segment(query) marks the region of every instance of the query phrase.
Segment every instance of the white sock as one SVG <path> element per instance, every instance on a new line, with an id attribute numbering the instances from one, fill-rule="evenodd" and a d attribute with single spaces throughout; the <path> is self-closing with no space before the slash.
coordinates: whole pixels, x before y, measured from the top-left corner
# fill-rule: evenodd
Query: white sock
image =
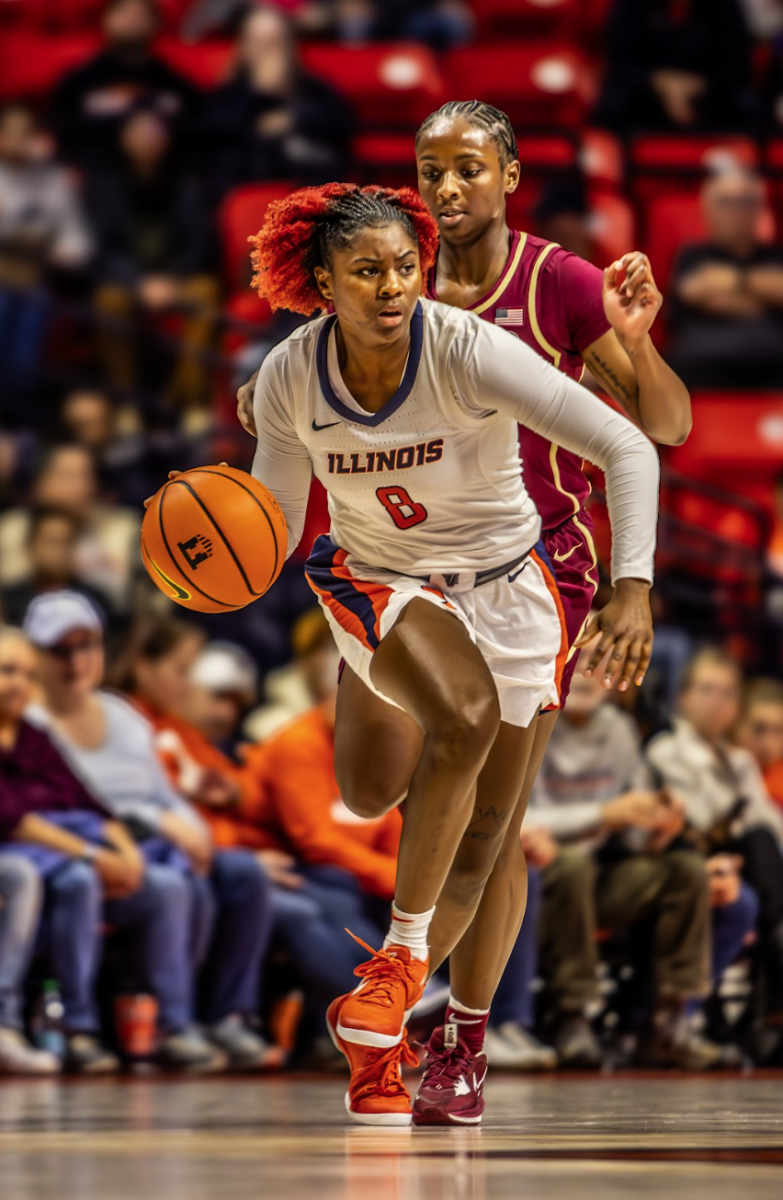
<path id="1" fill-rule="evenodd" d="M 399 909 L 395 903 L 392 903 L 392 919 L 390 929 L 384 941 L 384 950 L 391 944 L 401 945 L 409 949 L 412 957 L 422 960 L 428 959 L 428 950 L 427 937 L 431 921 L 435 911 L 435 907 L 425 912 L 418 914 L 411 914 Z"/>
<path id="2" fill-rule="evenodd" d="M 472 1016 L 480 1017 L 485 1016 L 490 1012 L 490 1009 L 473 1009 L 466 1006 L 454 998 L 453 994 L 450 994 L 447 1007 L 460 1013 Z"/>

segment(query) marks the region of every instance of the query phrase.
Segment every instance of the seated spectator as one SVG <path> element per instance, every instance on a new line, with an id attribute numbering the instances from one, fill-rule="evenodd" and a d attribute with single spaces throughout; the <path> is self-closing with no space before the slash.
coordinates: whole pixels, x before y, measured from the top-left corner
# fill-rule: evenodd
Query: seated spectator
<path id="1" fill-rule="evenodd" d="M 710 945 L 709 893 L 702 855 L 672 844 L 682 828 L 682 812 L 666 791 L 651 791 L 633 720 L 609 702 L 598 672 L 591 678 L 576 674 L 568 704 L 554 731 L 532 798 L 524 832 L 527 838 L 542 829 L 534 860 L 543 864 L 543 893 L 540 924 L 541 972 L 555 1008 L 556 1047 L 561 1065 L 599 1066 L 602 1054 L 584 1014 L 586 1006 L 598 999 L 596 931 L 623 931 L 645 922 L 652 927 L 645 963 L 653 975 L 654 1011 L 638 1042 L 636 1057 L 640 1064 L 702 1070 L 720 1061 L 721 1049 L 696 1035 L 687 1016 L 688 1002 L 709 992 L 708 966 Z"/>
<path id="2" fill-rule="evenodd" d="M 2 424 L 20 425 L 19 401 L 35 399 L 34 388 L 41 380 L 42 350 L 52 306 L 48 288 L 53 272 L 82 271 L 91 254 L 91 241 L 74 184 L 68 173 L 45 153 L 45 139 L 32 109 L 15 102 L 0 109 L 0 369 L 3 379 Z"/>
<path id="3" fill-rule="evenodd" d="M 201 184 L 186 176 L 174 153 L 170 129 L 164 118 L 150 107 L 138 107 L 120 124 L 117 135 L 118 158 L 92 170 L 86 189 L 86 198 L 97 245 L 95 266 L 98 284 L 94 299 L 98 322 L 98 341 L 106 377 L 121 395 L 133 396 L 150 383 L 141 373 L 142 328 L 136 318 L 141 314 L 182 313 L 183 324 L 178 336 L 178 361 L 165 386 L 165 400 L 174 407 L 190 409 L 206 406 L 210 399 L 210 379 L 206 360 L 214 335 L 220 287 L 215 276 L 217 257 L 214 229 Z"/>
<path id="4" fill-rule="evenodd" d="M 667 0 L 615 0 L 609 15 L 605 41 L 608 63 L 606 78 L 595 116 L 596 122 L 620 133 L 644 131 L 684 131 L 739 129 L 746 133 L 749 124 L 759 116 L 751 84 L 751 41 L 738 0 L 682 0 L 674 5 Z"/>
<path id="5" fill-rule="evenodd" d="M 762 772 L 765 787 L 771 799 L 783 809 L 783 683 L 769 679 L 757 679 L 748 686 L 744 695 L 743 710 L 737 738 L 739 744 L 752 754 Z"/>
<path id="6" fill-rule="evenodd" d="M 241 744 L 246 740 L 242 736 L 242 726 L 247 714 L 258 698 L 258 674 L 253 660 L 242 647 L 229 642 L 213 642 L 202 650 L 195 661 L 191 675 L 192 692 L 187 712 L 194 724 L 212 744 L 218 746 L 234 761 L 238 761 Z"/>
<path id="7" fill-rule="evenodd" d="M 237 69 L 234 78 L 214 91 L 209 98 L 206 122 L 215 155 L 217 171 L 222 191 L 250 181 L 288 179 L 304 184 L 316 184 L 344 176 L 353 124 L 352 115 L 343 97 L 325 82 L 306 72 L 300 63 L 293 28 L 283 11 L 264 6 L 249 10 L 239 33 Z"/>
<path id="8" fill-rule="evenodd" d="M 475 17 L 469 5 L 460 0 L 316 0 L 310 7 L 322 11 L 333 20 L 338 37 L 347 42 L 384 41 L 400 39 L 424 42 L 438 50 L 445 50 L 469 41 L 475 25 Z"/>
<path id="9" fill-rule="evenodd" d="M 46 732 L 22 717 L 32 695 L 37 656 L 21 632 L 7 627 L 0 635 L 0 877 L 20 859 L 35 875 L 38 893 L 42 878 L 46 903 L 42 947 L 62 992 L 66 1038 L 65 1069 L 91 1074 L 107 1073 L 118 1068 L 117 1058 L 102 1046 L 95 987 L 101 955 L 103 924 L 132 933 L 144 983 L 157 999 L 162 1040 L 158 1059 L 163 1065 L 192 1069 L 212 1057 L 209 1047 L 186 1040 L 183 1054 L 182 1031 L 191 1019 L 192 968 L 189 959 L 189 895 L 179 873 L 164 864 L 145 864 L 131 836 L 90 794 L 68 766 Z M 20 971 L 2 994 L 4 1015 L 16 1032 L 16 1063 L 21 1068 L 25 1047 L 19 1039 L 21 975 L 36 941 L 37 921 L 29 923 L 36 905 L 32 905 L 27 924 L 19 922 L 16 955 Z"/>
<path id="10" fill-rule="evenodd" d="M 23 1034 L 22 1007 L 24 983 L 36 941 L 43 900 L 43 893 L 40 877 L 34 865 L 18 854 L 2 853 L 3 848 L 0 843 L 0 1074 L 27 1075 L 48 1075 L 60 1072 L 60 1062 L 55 1055 L 32 1047 Z M 0 814 L 6 807 L 5 785 L 0 785 Z M 2 819 L 0 815 L 0 836 L 2 836 Z"/>
<path id="11" fill-rule="evenodd" d="M 209 826 L 215 845 L 226 848 L 242 846 L 260 849 L 267 844 L 252 823 L 261 806 L 260 786 L 250 772 L 241 768 L 216 747 L 185 715 L 192 692 L 190 675 L 205 640 L 198 628 L 176 618 L 162 616 L 143 619 L 137 623 L 119 660 L 113 681 L 120 690 L 124 691 L 154 728 L 156 749 L 172 784 L 178 792 L 198 807 Z"/>
<path id="12" fill-rule="evenodd" d="M 291 720 L 309 711 L 314 703 L 320 703 L 330 695 L 338 677 L 340 659 L 327 621 L 320 608 L 310 608 L 299 617 L 294 626 L 291 641 L 293 660 L 290 664 L 271 673 L 265 679 L 266 704 L 251 713 L 246 723 L 246 730 L 252 740 L 263 742 L 287 725 Z"/>
<path id="13" fill-rule="evenodd" d="M 105 45 L 96 56 L 66 76 L 53 95 L 51 108 L 61 152 L 67 160 L 81 166 L 102 165 L 115 147 L 118 128 L 140 101 L 144 101 L 165 120 L 173 124 L 185 134 L 191 133 L 198 111 L 197 91 L 191 84 L 154 53 L 153 42 L 159 30 L 160 16 L 157 0 L 108 0 L 101 19 Z"/>
<path id="14" fill-rule="evenodd" d="M 192 912 L 191 961 L 202 970 L 203 1017 L 211 1041 L 228 1055 L 230 1065 L 237 1069 L 257 1069 L 280 1059 L 248 1025 L 259 1003 L 260 972 L 270 932 L 269 885 L 253 854 L 241 851 L 216 852 L 208 828 L 192 806 L 169 783 L 158 760 L 151 726 L 128 702 L 100 688 L 104 666 L 102 629 L 99 615 L 86 599 L 66 591 L 39 596 L 31 605 L 24 624 L 39 652 L 39 670 L 43 694 L 42 716 L 69 763 L 115 816 L 132 827 L 143 844 L 151 842 L 160 860 L 177 867 L 188 883 Z"/>
<path id="15" fill-rule="evenodd" d="M 580 172 L 566 177 L 547 181 L 537 199 L 532 213 L 535 233 L 546 240 L 554 242 L 571 252 L 590 262 L 594 262 L 596 257 L 596 247 L 590 224 L 590 212 L 584 179 Z"/>
<path id="16" fill-rule="evenodd" d="M 46 451 L 33 482 L 32 501 L 35 506 L 60 508 L 70 511 L 81 524 L 75 567 L 79 579 L 107 596 L 117 612 L 126 613 L 132 599 L 131 588 L 134 573 L 138 568 L 140 515 L 130 509 L 106 505 L 99 499 L 95 462 L 91 453 L 81 446 L 61 444 Z M 31 509 L 15 508 L 0 516 L 0 585 L 5 586 L 22 580 L 30 574 L 29 537 Z"/>
<path id="17" fill-rule="evenodd" d="M 23 579 L 2 589 L 0 593 L 0 608 L 4 620 L 9 624 L 17 626 L 21 624 L 30 601 L 42 592 L 69 588 L 88 596 L 107 621 L 112 615 L 112 606 L 107 596 L 80 579 L 77 564 L 76 552 L 82 523 L 72 510 L 56 507 L 41 507 L 31 510 L 27 534 L 27 550 L 29 561 L 29 574 Z"/>
<path id="18" fill-rule="evenodd" d="M 762 180 L 747 172 L 734 170 L 717 174 L 705 184 L 702 195 L 708 236 L 706 242 L 683 246 L 676 261 L 671 288 L 675 301 L 671 322 L 670 362 L 690 387 L 745 388 L 774 388 L 783 385 L 783 247 L 760 242 L 756 232 L 764 200 Z"/>
<path id="19" fill-rule="evenodd" d="M 671 732 L 658 734 L 647 748 L 647 759 L 657 779 L 673 791 L 683 804 L 692 840 L 711 853 L 735 854 L 741 857 L 743 877 L 757 893 L 760 901 L 759 930 L 761 957 L 766 977 L 766 1017 L 773 1018 L 783 1015 L 783 874 L 780 847 L 783 836 L 783 815 L 768 797 L 758 764 L 748 751 L 727 741 L 740 716 L 742 681 L 739 668 L 731 657 L 715 648 L 696 653 L 682 679 L 679 701 L 679 716 Z"/>
<path id="20" fill-rule="evenodd" d="M 146 422 L 142 411 L 134 405 L 115 406 L 105 392 L 90 388 L 81 388 L 65 395 L 60 406 L 59 423 L 63 439 L 90 451 L 96 463 L 102 493 L 118 504 L 141 509 L 144 500 L 156 491 L 167 472 L 171 461 L 177 461 L 184 468 L 204 462 L 203 444 L 169 428 L 162 428 L 166 414 L 150 413 Z"/>

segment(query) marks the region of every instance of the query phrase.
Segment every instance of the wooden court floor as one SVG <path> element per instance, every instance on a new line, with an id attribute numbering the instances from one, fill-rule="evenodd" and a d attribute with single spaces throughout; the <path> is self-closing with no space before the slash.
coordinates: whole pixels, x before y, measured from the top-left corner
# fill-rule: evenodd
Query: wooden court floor
<path id="1" fill-rule="evenodd" d="M 0 1200 L 512 1200 L 618 1200 L 626 1197 L 638 1200 L 783 1200 L 783 1077 L 687 1077 L 523 1078 L 503 1075 L 493 1078 L 484 1125 L 480 1129 L 376 1130 L 346 1124 L 341 1079 L 302 1079 L 175 1081 L 144 1079 L 99 1082 L 3 1081 L 0 1085 Z"/>

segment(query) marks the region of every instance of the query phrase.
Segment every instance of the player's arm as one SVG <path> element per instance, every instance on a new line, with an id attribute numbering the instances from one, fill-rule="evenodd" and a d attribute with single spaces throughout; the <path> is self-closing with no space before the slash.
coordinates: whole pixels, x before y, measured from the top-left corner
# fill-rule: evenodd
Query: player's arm
<path id="1" fill-rule="evenodd" d="M 582 352 L 583 361 L 602 386 L 617 400 L 632 419 L 656 442 L 673 445 L 681 444 L 686 440 L 692 425 L 690 397 L 685 385 L 654 348 L 649 332 L 662 303 L 662 296 L 655 283 L 647 256 L 634 252 L 625 255 L 605 270 L 603 282 L 603 300 L 605 313 L 612 327 Z"/>
<path id="2" fill-rule="evenodd" d="M 268 355 L 260 369 L 256 382 L 253 411 L 257 442 L 251 473 L 272 492 L 283 510 L 289 532 L 288 557 L 300 542 L 303 531 L 312 478 L 312 463 L 307 449 L 297 434 L 293 418 L 291 388 L 283 386 L 282 368 L 276 355 Z"/>
<path id="3" fill-rule="evenodd" d="M 254 412 L 254 404 L 256 385 L 260 371 L 260 367 L 245 384 L 241 385 L 237 392 L 237 415 L 244 429 L 253 436 L 256 437 L 256 430 Z"/>
<path id="4" fill-rule="evenodd" d="M 450 362 L 453 393 L 465 410 L 483 419 L 493 410 L 523 424 L 541 436 L 594 463 L 605 472 L 608 511 L 612 528 L 612 578 L 615 596 L 589 624 L 578 644 L 583 644 L 602 633 L 588 664 L 589 673 L 611 652 L 603 683 L 611 687 L 620 671 L 620 687 L 624 689 L 631 681 L 642 682 L 652 650 L 652 627 L 648 592 L 652 580 L 658 506 L 658 456 L 652 444 L 630 421 L 548 363 L 520 340 L 506 337 L 503 331 L 482 321 L 474 323 L 467 339 L 454 342 Z"/>

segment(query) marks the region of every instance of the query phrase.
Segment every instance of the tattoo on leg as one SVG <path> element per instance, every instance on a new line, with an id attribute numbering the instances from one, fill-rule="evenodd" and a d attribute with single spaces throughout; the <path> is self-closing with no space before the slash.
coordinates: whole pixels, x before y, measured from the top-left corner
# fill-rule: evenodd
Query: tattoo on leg
<path id="1" fill-rule="evenodd" d="M 486 808 L 476 806 L 473 818 L 469 824 L 464 836 L 480 840 L 487 840 L 499 832 L 503 832 L 508 814 L 508 810 L 496 810 L 494 806 Z M 485 828 L 477 828 L 482 825 Z"/>

